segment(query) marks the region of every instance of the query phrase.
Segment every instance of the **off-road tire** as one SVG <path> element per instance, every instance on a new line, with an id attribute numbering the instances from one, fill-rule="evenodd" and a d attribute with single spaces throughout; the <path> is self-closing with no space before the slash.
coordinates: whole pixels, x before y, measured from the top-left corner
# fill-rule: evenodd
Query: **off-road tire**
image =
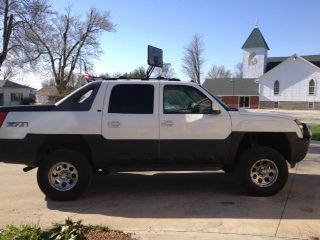
<path id="1" fill-rule="evenodd" d="M 236 165 L 236 171 L 239 178 L 246 190 L 249 195 L 258 196 L 269 196 L 273 195 L 277 193 L 283 188 L 287 181 L 288 177 L 288 166 L 285 159 L 280 153 L 273 149 L 268 147 L 252 147 L 246 151 L 240 156 L 239 160 Z M 267 168 L 263 166 L 270 166 Z M 261 166 L 264 167 L 262 170 Z"/>
<path id="2" fill-rule="evenodd" d="M 92 176 L 92 167 L 88 161 L 85 156 L 78 152 L 70 149 L 62 149 L 51 152 L 41 161 L 37 174 L 37 178 L 38 184 L 42 192 L 49 198 L 53 200 L 63 201 L 72 200 L 78 198 L 87 189 L 91 182 Z M 70 172 L 76 179 L 76 181 L 69 180 L 72 184 L 67 185 L 70 189 L 66 188 L 64 189 L 62 184 L 61 189 L 57 189 L 56 185 L 57 185 L 52 176 L 57 175 L 54 165 L 62 168 L 66 166 L 69 167 L 71 171 L 69 169 L 65 170 Z M 60 169 L 60 174 L 62 171 Z"/>

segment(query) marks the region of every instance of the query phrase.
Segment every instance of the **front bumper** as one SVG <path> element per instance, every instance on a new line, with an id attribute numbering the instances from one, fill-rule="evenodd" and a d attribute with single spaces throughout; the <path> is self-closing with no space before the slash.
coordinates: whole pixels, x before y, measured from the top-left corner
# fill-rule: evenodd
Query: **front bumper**
<path id="1" fill-rule="evenodd" d="M 304 123 L 303 122 L 302 134 L 303 132 L 303 137 L 302 139 L 296 138 L 298 137 L 290 138 L 291 152 L 291 159 L 290 164 L 294 164 L 299 162 L 303 160 L 307 154 L 311 139 L 312 135 L 311 129 Z"/>

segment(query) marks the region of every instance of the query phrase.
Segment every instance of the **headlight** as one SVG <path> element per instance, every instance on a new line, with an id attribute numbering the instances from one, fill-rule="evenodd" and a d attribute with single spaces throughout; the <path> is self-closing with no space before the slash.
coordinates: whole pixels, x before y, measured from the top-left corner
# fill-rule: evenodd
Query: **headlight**
<path id="1" fill-rule="evenodd" d="M 303 128 L 303 123 L 298 119 L 296 119 L 294 120 L 301 130 L 302 132 Z"/>
<path id="2" fill-rule="evenodd" d="M 294 120 L 296 124 L 297 124 L 300 129 L 303 136 L 303 138 L 308 138 L 308 139 L 312 137 L 312 132 L 310 128 L 311 127 L 309 127 L 304 123 L 303 123 L 298 119 L 296 119 Z"/>

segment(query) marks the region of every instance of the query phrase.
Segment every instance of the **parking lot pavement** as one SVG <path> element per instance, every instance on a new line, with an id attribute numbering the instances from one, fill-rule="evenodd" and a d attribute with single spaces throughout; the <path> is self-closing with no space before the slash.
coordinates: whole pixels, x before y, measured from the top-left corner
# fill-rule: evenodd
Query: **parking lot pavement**
<path id="1" fill-rule="evenodd" d="M 0 163 L 0 229 L 9 224 L 20 224 L 31 223 L 46 227 L 52 222 L 62 221 L 67 217 L 81 219 L 87 224 L 105 224 L 113 228 L 136 233 L 140 239 L 263 239 L 273 239 L 277 237 L 284 239 L 316 239 L 320 237 L 320 142 L 313 142 L 305 160 L 299 164 L 295 169 L 291 169 L 288 183 L 280 193 L 273 197 L 261 198 L 245 196 L 235 177 L 221 172 L 190 172 L 176 173 L 160 172 L 111 174 L 106 176 L 98 176 L 94 181 L 89 191 L 79 200 L 68 202 L 56 202 L 46 199 L 37 187 L 35 170 L 23 174 L 21 165 L 12 165 Z"/>

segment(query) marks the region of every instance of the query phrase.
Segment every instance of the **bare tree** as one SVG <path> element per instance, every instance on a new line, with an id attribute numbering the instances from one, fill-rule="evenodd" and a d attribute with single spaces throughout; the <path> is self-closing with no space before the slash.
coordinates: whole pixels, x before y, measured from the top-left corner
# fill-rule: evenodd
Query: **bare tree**
<path id="1" fill-rule="evenodd" d="M 238 78 L 242 78 L 243 76 L 243 63 L 239 62 L 241 63 L 238 63 L 235 67 L 234 74 L 233 72 L 234 77 Z"/>
<path id="2" fill-rule="evenodd" d="M 164 63 L 162 68 L 156 68 L 155 71 L 154 76 L 157 77 L 170 78 L 174 78 L 175 74 L 174 70 L 170 63 Z"/>
<path id="3" fill-rule="evenodd" d="M 25 50 L 22 43 L 24 42 L 25 38 L 25 32 L 23 30 L 28 15 L 37 18 L 44 15 L 48 13 L 49 8 L 48 1 L 42 0 L 0 0 L 0 32 L 2 32 L 0 39 L 0 70 L 4 62 L 11 53 L 17 59 L 15 60 L 20 60 L 19 55 Z"/>
<path id="4" fill-rule="evenodd" d="M 232 75 L 231 71 L 226 69 L 224 65 L 221 66 L 213 65 L 209 71 L 208 71 L 206 79 L 207 78 L 211 79 L 220 78 L 230 78 Z"/>
<path id="5" fill-rule="evenodd" d="M 2 31 L 2 50 L 0 54 L 0 69 L 9 51 L 11 50 L 9 46 L 11 36 L 13 28 L 13 15 L 14 14 L 10 13 L 9 2 L 9 0 L 1 0 L 1 5 L 0 9 L 1 13 L 0 13 L 3 20 L 3 25 L 1 29 Z"/>
<path id="6" fill-rule="evenodd" d="M 204 49 L 203 44 L 201 37 L 197 34 L 195 35 L 194 35 L 193 39 L 189 45 L 189 46 L 185 47 L 185 54 L 182 60 L 184 62 L 183 63 L 182 67 L 184 72 L 190 79 L 192 81 L 196 82 L 200 84 L 201 68 L 204 62 L 203 55 L 202 57 Z"/>
<path id="7" fill-rule="evenodd" d="M 10 65 L 6 67 L 5 67 L 3 71 L 2 69 L 0 76 L 1 80 L 5 80 L 4 81 L 12 79 L 15 75 L 15 73 L 12 67 Z"/>
<path id="8" fill-rule="evenodd" d="M 82 21 L 80 16 L 73 15 L 70 8 L 65 8 L 65 14 L 55 13 L 53 18 L 33 18 L 29 15 L 25 25 L 25 30 L 27 38 L 27 42 L 24 46 L 26 50 L 24 57 L 27 61 L 40 65 L 49 70 L 52 74 L 58 89 L 61 93 L 65 90 L 72 79 L 74 71 L 79 63 L 85 60 L 88 64 L 93 58 L 98 58 L 101 53 L 99 38 L 102 32 L 107 32 L 114 31 L 114 26 L 110 19 L 109 12 L 100 12 L 93 8 L 87 14 L 86 19 Z"/>

